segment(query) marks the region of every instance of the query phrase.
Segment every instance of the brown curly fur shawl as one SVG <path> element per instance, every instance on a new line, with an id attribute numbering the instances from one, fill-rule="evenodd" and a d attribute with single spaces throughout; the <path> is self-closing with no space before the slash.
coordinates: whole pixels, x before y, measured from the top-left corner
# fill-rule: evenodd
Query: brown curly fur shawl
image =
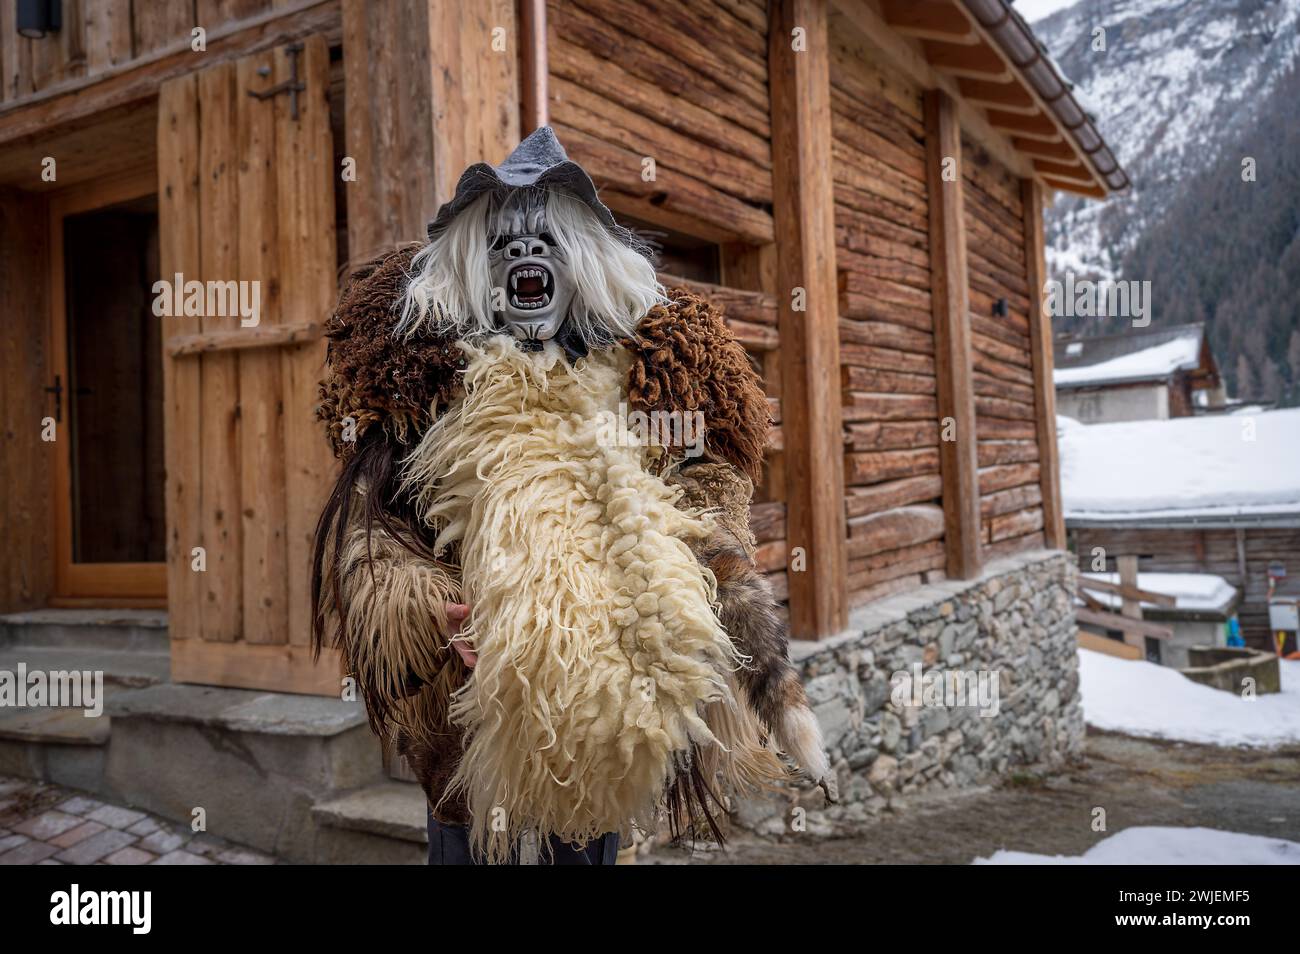
<path id="1" fill-rule="evenodd" d="M 343 440 L 345 419 L 352 418 L 357 439 L 377 423 L 402 445 L 413 445 L 435 414 L 458 395 L 464 356 L 451 339 L 417 335 L 409 339 L 397 339 L 390 334 L 416 246 L 389 253 L 363 267 L 349 281 L 327 326 L 329 371 L 320 388 L 321 402 L 317 412 L 339 457 L 350 456 L 356 443 Z M 730 463 L 756 481 L 760 476 L 770 421 L 762 384 L 716 306 L 681 288 L 672 288 L 667 303 L 653 308 L 641 321 L 635 337 L 621 343 L 632 355 L 627 387 L 630 409 L 645 412 L 702 413 L 706 448 L 712 458 Z"/>
<path id="2" fill-rule="evenodd" d="M 357 442 L 344 440 L 345 420 L 352 418 L 357 439 L 377 423 L 401 444 L 413 443 L 429 424 L 433 408 L 445 408 L 459 388 L 456 373 L 466 365 L 464 355 L 451 340 L 417 335 L 408 340 L 393 337 L 394 309 L 405 288 L 410 262 L 418 247 L 413 245 L 390 253 L 364 266 L 351 276 L 326 327 L 328 373 L 321 385 L 317 417 L 324 425 L 337 457 L 346 457 L 354 451 Z"/>

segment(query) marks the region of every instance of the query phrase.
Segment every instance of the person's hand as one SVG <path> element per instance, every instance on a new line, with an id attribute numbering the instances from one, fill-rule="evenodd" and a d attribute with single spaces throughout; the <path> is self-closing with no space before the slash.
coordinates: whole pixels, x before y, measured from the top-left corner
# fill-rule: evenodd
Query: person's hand
<path id="1" fill-rule="evenodd" d="M 470 608 L 468 604 L 454 603 L 447 602 L 445 606 L 450 629 L 451 645 L 460 656 L 467 667 L 471 669 L 477 664 L 477 653 L 458 637 L 464 623 L 470 615 Z"/>

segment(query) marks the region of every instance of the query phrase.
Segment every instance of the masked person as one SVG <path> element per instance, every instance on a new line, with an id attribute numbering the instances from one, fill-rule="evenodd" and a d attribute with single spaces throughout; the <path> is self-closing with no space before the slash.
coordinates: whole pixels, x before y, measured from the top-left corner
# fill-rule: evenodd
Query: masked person
<path id="1" fill-rule="evenodd" d="M 328 325 L 328 366 L 319 413 L 343 467 L 318 525 L 315 555 L 316 645 L 337 645 L 361 691 L 373 729 L 408 758 L 429 800 L 430 863 L 518 863 L 521 839 L 536 839 L 542 863 L 608 864 L 631 828 L 721 832 L 717 821 L 726 792 L 756 788 L 786 776 L 779 748 L 831 795 L 833 783 L 817 724 L 787 653 L 787 638 L 772 591 L 756 568 L 747 512 L 771 423 L 759 381 L 715 307 L 686 291 L 662 289 L 644 243 L 616 223 L 588 176 L 543 126 L 499 166 L 474 164 L 428 228 L 428 244 L 385 254 L 352 276 Z"/>

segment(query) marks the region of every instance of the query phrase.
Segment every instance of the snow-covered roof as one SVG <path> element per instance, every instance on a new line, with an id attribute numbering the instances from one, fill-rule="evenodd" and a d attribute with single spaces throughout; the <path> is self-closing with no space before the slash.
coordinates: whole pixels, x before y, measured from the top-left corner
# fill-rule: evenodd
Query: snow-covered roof
<path id="1" fill-rule="evenodd" d="M 1224 613 L 1236 599 L 1237 589 L 1222 577 L 1212 574 L 1143 572 L 1138 574 L 1137 589 L 1174 597 L 1177 603 L 1171 608 L 1162 608 L 1142 600 L 1143 610 L 1155 610 L 1159 609 L 1200 613 Z M 1089 591 L 1089 595 L 1112 608 L 1117 608 L 1123 603 L 1120 594 L 1102 591 Z M 1117 584 L 1121 581 L 1118 573 L 1083 573 L 1083 577 Z"/>
<path id="2" fill-rule="evenodd" d="M 1187 522 L 1257 523 L 1267 519 L 1300 522 L 1300 408 L 1246 415 L 1210 416 L 1087 425 L 1058 415 L 1062 494 L 1066 520 L 1071 524 L 1152 525 Z"/>
<path id="3" fill-rule="evenodd" d="M 1176 371 L 1195 369 L 1200 363 L 1205 331 L 1200 323 L 1167 328 L 1128 332 L 1123 334 L 1092 337 L 1062 338 L 1054 342 L 1055 360 L 1054 382 L 1057 389 L 1166 379 Z"/>

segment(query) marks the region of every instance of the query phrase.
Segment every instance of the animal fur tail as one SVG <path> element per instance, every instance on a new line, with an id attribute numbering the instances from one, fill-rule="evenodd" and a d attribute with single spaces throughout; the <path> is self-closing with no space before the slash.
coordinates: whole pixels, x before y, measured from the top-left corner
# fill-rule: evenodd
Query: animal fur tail
<path id="1" fill-rule="evenodd" d="M 692 506 L 718 510 L 714 532 L 705 540 L 692 542 L 697 560 L 713 572 L 717 585 L 719 619 L 746 665 L 737 673 L 739 693 L 777 746 L 823 789 L 829 801 L 837 801 L 837 787 L 816 717 L 810 709 L 799 674 L 789 660 L 787 632 L 770 585 L 754 564 L 754 541 L 747 522 L 753 483 L 728 464 L 709 462 L 693 465 L 666 478 L 685 490 L 684 500 Z"/>

